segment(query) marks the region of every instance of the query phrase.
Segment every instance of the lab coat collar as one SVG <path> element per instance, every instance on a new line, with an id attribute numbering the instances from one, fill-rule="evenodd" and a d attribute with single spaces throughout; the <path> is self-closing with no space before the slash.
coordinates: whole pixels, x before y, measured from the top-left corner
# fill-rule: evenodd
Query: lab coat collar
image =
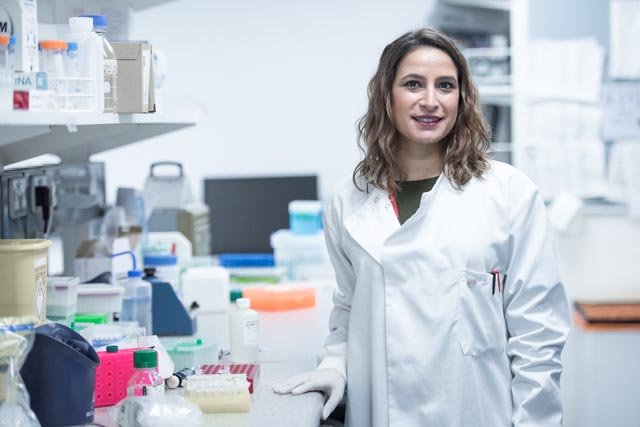
<path id="1" fill-rule="evenodd" d="M 401 227 L 390 200 L 388 191 L 374 187 L 364 204 L 345 220 L 345 227 L 353 239 L 374 259 L 382 265 L 382 252 L 383 246 L 387 239 Z M 456 191 L 451 185 L 446 175 L 447 170 L 445 165 L 445 171 L 441 174 L 432 190 L 427 193 L 423 194 L 419 211 L 421 216 L 426 215 L 438 194 L 442 192 Z"/>

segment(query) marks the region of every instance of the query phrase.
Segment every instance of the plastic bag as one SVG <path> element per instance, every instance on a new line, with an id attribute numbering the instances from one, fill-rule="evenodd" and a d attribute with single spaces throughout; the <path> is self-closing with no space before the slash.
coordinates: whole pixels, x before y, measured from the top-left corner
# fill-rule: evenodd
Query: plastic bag
<path id="1" fill-rule="evenodd" d="M 166 395 L 164 396 L 138 396 L 140 397 L 129 396 L 118 405 L 115 418 L 118 427 L 172 427 L 176 426 L 187 427 L 201 427 L 203 424 L 203 416 L 198 406 L 185 400 L 182 396 L 176 395 Z"/>
<path id="2" fill-rule="evenodd" d="M 114 206 L 109 208 L 105 214 L 100 227 L 98 242 L 96 247 L 95 256 L 111 256 L 111 250 L 114 239 L 118 237 L 120 228 L 125 228 L 129 226 L 125 212 L 123 208 L 119 206 Z"/>
<path id="3" fill-rule="evenodd" d="M 35 329 L 35 318 L 31 316 L 16 318 L 0 318 L 0 427 L 40 427 L 40 423 L 30 407 L 29 395 L 20 375 L 20 370 L 24 363 L 29 352 L 33 345 Z"/>

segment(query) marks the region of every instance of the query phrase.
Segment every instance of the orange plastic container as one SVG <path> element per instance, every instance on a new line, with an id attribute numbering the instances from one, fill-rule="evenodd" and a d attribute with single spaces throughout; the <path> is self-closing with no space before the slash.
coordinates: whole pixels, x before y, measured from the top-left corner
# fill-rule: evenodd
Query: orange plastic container
<path id="1" fill-rule="evenodd" d="M 256 286 L 248 287 L 243 290 L 243 297 L 251 299 L 251 308 L 260 311 L 280 311 L 314 307 L 316 304 L 316 290 L 312 288 L 292 287 L 280 285 L 270 285 L 268 286 Z"/>

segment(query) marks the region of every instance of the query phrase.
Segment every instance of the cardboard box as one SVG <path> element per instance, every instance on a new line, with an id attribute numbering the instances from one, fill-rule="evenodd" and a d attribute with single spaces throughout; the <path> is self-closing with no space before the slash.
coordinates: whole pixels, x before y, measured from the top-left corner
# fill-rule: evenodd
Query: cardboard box
<path id="1" fill-rule="evenodd" d="M 118 62 L 116 111 L 119 113 L 142 113 L 155 112 L 155 97 L 153 85 L 152 70 L 152 46 L 146 42 L 140 42 L 133 41 L 129 42 L 111 42 L 115 52 Z"/>
<path id="2" fill-rule="evenodd" d="M 31 72 L 40 70 L 39 69 L 37 22 L 37 4 L 36 0 L 0 0 L 0 33 L 11 34 L 15 36 L 16 40 L 16 48 L 14 60 L 14 70 L 19 71 Z"/>

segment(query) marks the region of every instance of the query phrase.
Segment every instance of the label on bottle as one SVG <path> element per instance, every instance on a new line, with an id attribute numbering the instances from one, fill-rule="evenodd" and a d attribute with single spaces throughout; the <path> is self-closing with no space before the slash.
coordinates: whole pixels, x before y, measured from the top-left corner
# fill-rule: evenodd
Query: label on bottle
<path id="1" fill-rule="evenodd" d="M 117 60 L 113 59 L 104 59 L 104 72 L 105 76 L 116 75 L 117 73 Z"/>
<path id="2" fill-rule="evenodd" d="M 103 90 L 105 94 L 109 94 L 112 90 L 111 85 L 111 79 L 117 75 L 117 60 L 113 59 L 104 59 L 104 88 Z"/>
<path id="3" fill-rule="evenodd" d="M 160 396 L 164 395 L 165 390 L 164 383 L 155 386 L 149 385 L 144 385 L 132 386 L 128 388 L 127 393 L 130 396 Z"/>
<path id="4" fill-rule="evenodd" d="M 142 104 L 144 109 L 148 110 L 149 106 L 149 89 L 151 77 L 151 51 L 142 49 L 142 55 L 143 77 Z"/>
<path id="5" fill-rule="evenodd" d="M 244 319 L 244 345 L 258 345 L 258 320 L 254 319 Z"/>

